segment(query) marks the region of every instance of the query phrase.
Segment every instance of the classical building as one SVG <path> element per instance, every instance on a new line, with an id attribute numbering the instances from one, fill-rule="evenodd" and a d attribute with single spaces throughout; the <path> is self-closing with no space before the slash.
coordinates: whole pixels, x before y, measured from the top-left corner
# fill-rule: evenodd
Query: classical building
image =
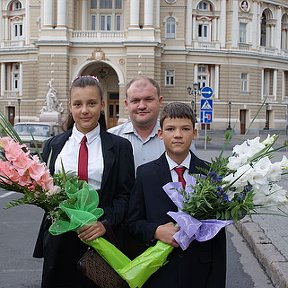
<path id="1" fill-rule="evenodd" d="M 61 118 L 64 119 L 67 113 L 67 98 L 72 80 L 79 75 L 97 75 L 105 89 L 106 114 L 108 126 L 113 126 L 127 117 L 124 106 L 125 92 L 125 83 L 137 75 L 151 76 L 160 83 L 165 102 L 177 100 L 191 103 L 200 121 L 200 101 L 209 111 L 210 102 L 201 101 L 200 88 L 207 86 L 213 89 L 213 121 L 207 129 L 221 129 L 232 128 L 242 133 L 252 124 L 252 129 L 286 129 L 288 104 L 288 4 L 287 0 L 96 0 L 2 0 L 0 5 L 0 111 L 6 114 L 11 122 L 39 120 L 40 114 L 45 106 L 47 91 L 52 84 L 61 106 Z M 212 116 L 201 109 L 202 118 Z"/>

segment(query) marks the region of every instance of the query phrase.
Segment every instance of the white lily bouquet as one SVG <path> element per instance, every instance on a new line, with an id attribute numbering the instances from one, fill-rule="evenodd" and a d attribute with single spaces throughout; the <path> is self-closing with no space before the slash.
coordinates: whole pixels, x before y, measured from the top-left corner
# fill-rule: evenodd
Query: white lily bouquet
<path id="1" fill-rule="evenodd" d="M 208 170 L 200 170 L 201 174 L 194 175 L 190 175 L 186 182 L 186 188 L 183 189 L 181 183 L 175 182 L 167 183 L 163 188 L 166 193 L 179 208 L 179 212 L 170 212 L 168 213 L 176 222 L 181 229 L 173 236 L 184 251 L 193 240 L 202 241 L 206 241 L 212 238 L 224 227 L 241 219 L 248 214 L 257 213 L 261 213 L 260 208 L 274 208 L 273 213 L 287 216 L 280 206 L 288 204 L 288 197 L 287 190 L 277 184 L 288 170 L 288 159 L 284 155 L 281 161 L 271 162 L 273 153 L 286 147 L 287 145 L 274 149 L 273 147 L 278 138 L 276 135 L 268 136 L 264 141 L 260 142 L 260 137 L 245 141 L 240 145 L 234 146 L 231 157 L 225 157 L 221 154 L 212 161 Z"/>

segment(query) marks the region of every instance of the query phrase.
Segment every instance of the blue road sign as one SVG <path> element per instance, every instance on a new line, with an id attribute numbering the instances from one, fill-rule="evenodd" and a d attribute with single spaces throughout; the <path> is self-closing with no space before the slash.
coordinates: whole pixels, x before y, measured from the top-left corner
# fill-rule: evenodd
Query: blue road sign
<path id="1" fill-rule="evenodd" d="M 203 110 L 207 110 L 205 111 L 212 110 L 213 110 L 213 100 L 211 99 L 200 99 L 200 109 Z"/>
<path id="2" fill-rule="evenodd" d="M 211 110 L 209 111 L 201 110 L 201 114 L 200 121 L 202 123 L 212 123 L 213 117 L 213 111 Z"/>
<path id="3" fill-rule="evenodd" d="M 207 98 L 211 98 L 213 94 L 213 89 L 210 87 L 204 87 L 201 89 L 201 93 L 202 97 Z"/>

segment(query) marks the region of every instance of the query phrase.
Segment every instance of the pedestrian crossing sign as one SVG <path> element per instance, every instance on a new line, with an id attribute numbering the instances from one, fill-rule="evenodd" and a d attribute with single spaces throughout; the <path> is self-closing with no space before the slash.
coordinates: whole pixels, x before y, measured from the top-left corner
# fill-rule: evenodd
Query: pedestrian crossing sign
<path id="1" fill-rule="evenodd" d="M 200 109 L 203 110 L 210 111 L 208 110 L 213 110 L 213 100 L 211 99 L 201 99 L 200 102 Z"/>

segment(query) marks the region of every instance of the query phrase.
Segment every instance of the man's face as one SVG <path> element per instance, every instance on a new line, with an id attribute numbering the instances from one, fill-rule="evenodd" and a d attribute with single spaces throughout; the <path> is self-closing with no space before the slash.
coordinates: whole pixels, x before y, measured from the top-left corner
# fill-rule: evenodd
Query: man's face
<path id="1" fill-rule="evenodd" d="M 170 158 L 177 162 L 176 160 L 181 159 L 180 163 L 187 157 L 192 141 L 196 135 L 196 130 L 194 130 L 193 125 L 191 120 L 186 118 L 166 118 L 163 122 L 163 127 L 158 131 L 158 137 L 164 141 L 165 148 Z"/>
<path id="2" fill-rule="evenodd" d="M 127 97 L 125 100 L 125 104 L 127 108 L 130 118 L 134 126 L 139 127 L 150 127 L 156 123 L 158 116 L 160 108 L 160 104 L 162 103 L 162 96 L 157 96 L 157 89 L 146 79 L 141 79 L 132 83 L 132 84 L 127 91 Z"/>

